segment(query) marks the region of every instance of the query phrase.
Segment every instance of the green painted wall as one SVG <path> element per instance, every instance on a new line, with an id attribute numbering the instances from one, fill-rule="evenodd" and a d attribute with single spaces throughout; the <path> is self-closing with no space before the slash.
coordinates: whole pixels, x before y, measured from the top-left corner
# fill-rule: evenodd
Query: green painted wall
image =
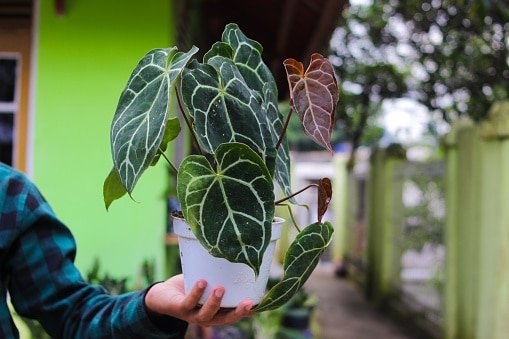
<path id="1" fill-rule="evenodd" d="M 125 197 L 111 205 L 109 213 L 105 211 L 102 199 L 102 184 L 112 165 L 109 146 L 109 128 L 119 95 L 138 60 L 151 48 L 173 46 L 174 26 L 172 22 L 171 0 L 154 0 L 142 2 L 135 0 L 74 0 L 66 1 L 67 11 L 64 17 L 55 16 L 53 1 L 40 1 L 36 82 L 34 153 L 33 164 L 34 180 L 50 203 L 61 220 L 70 227 L 78 243 L 77 264 L 84 274 L 90 269 L 94 258 L 99 257 L 104 270 L 114 276 L 136 276 L 143 258 L 156 259 L 158 274 L 161 278 L 163 261 L 163 235 L 165 231 L 165 204 L 163 196 L 167 180 L 163 163 L 149 171 L 147 176 L 141 179 L 133 195 L 137 203 Z"/>

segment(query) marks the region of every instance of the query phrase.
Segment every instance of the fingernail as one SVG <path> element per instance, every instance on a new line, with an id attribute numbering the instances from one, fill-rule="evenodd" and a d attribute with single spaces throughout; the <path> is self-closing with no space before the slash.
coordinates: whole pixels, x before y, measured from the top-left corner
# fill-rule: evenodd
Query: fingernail
<path id="1" fill-rule="evenodd" d="M 222 289 L 216 289 L 214 293 L 217 298 L 222 298 L 224 294 L 224 290 Z"/>
<path id="2" fill-rule="evenodd" d="M 249 304 L 244 307 L 245 311 L 250 311 L 253 306 L 252 304 Z"/>
<path id="3" fill-rule="evenodd" d="M 201 279 L 198 283 L 198 287 L 201 289 L 205 288 L 206 286 L 206 282 L 202 280 Z"/>

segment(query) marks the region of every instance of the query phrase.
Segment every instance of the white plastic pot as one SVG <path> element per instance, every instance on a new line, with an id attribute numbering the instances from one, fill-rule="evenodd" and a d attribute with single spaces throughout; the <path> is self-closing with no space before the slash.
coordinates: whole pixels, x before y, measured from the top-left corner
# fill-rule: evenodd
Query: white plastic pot
<path id="1" fill-rule="evenodd" d="M 210 294 L 213 287 L 219 285 L 225 287 L 225 294 L 222 300 L 221 306 L 226 308 L 235 307 L 243 300 L 251 300 L 254 305 L 258 304 L 264 297 L 269 276 L 271 264 L 273 258 L 276 242 L 280 237 L 284 220 L 280 218 L 275 218 L 276 221 L 272 224 L 272 233 L 271 240 L 264 254 L 259 275 L 256 279 L 253 270 L 247 265 L 240 263 L 232 263 L 225 259 L 215 257 L 208 253 L 196 238 L 191 229 L 184 219 L 174 218 L 173 226 L 174 230 L 178 237 L 181 261 L 185 284 L 185 291 L 188 293 L 196 281 L 202 279 L 207 280 L 207 286 L 205 292 L 200 300 L 200 304 L 205 303 Z"/>

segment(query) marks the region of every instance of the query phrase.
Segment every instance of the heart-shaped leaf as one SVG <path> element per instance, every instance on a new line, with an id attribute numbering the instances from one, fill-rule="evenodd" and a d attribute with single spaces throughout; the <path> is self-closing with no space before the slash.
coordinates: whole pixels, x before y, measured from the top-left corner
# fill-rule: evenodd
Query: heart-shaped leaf
<path id="1" fill-rule="evenodd" d="M 265 84 L 269 84 L 272 93 L 277 98 L 278 94 L 277 87 L 273 76 L 269 68 L 263 62 L 261 56 L 263 48 L 259 43 L 245 36 L 243 32 L 239 29 L 238 25 L 231 23 L 226 26 L 222 35 L 222 41 L 230 45 L 234 53 L 232 58 L 237 65 L 240 71 L 249 87 L 257 91 L 262 97 Z"/>
<path id="2" fill-rule="evenodd" d="M 248 146 L 240 143 L 227 143 L 219 146 L 215 152 L 217 170 L 213 170 L 204 156 L 192 155 L 185 158 L 180 167 L 177 178 L 177 190 L 183 213 L 193 232 L 204 247 L 214 256 L 224 258 L 232 262 L 238 262 L 247 264 L 258 274 L 265 249 L 270 241 L 271 233 L 271 225 L 274 214 L 274 196 L 272 179 L 261 157 Z"/>
<path id="3" fill-rule="evenodd" d="M 191 57 L 198 51 L 194 46 L 188 53 L 177 52 L 176 48 L 162 49 L 155 49 L 149 52 L 138 64 L 132 73 L 126 86 L 120 97 L 111 128 L 111 144 L 114 166 L 125 189 L 131 194 L 137 181 L 146 168 L 151 164 L 161 144 L 165 131 L 171 90 L 183 69 Z"/>
<path id="4" fill-rule="evenodd" d="M 121 182 L 117 171 L 113 168 L 110 172 L 103 185 L 103 196 L 106 209 L 107 210 L 113 201 L 120 198 L 127 193 L 127 192 Z"/>
<path id="5" fill-rule="evenodd" d="M 292 59 L 285 59 L 284 64 L 290 89 L 291 105 L 293 109 L 298 115 L 303 125 L 305 133 L 313 140 L 320 145 L 332 152 L 332 147 L 330 143 L 331 134 L 334 120 L 334 114 L 339 96 L 339 91 L 333 68 L 329 61 L 320 54 L 316 53 L 312 55 L 310 64 L 305 72 L 302 63 Z"/>
<path id="6" fill-rule="evenodd" d="M 202 64 L 194 61 L 183 71 L 181 90 L 184 103 L 194 121 L 193 126 L 200 144 L 206 152 L 211 153 L 222 143 L 233 142 L 240 142 L 249 146 L 263 157 L 271 174 L 274 173 L 276 153 L 264 113 L 259 99 L 255 93 L 248 87 L 234 62 L 220 55 L 214 55 L 207 60 L 207 64 Z"/>
<path id="7" fill-rule="evenodd" d="M 262 46 L 257 42 L 245 36 L 236 24 L 228 24 L 225 29 L 222 35 L 222 42 L 215 44 L 207 56 L 209 58 L 215 55 L 220 55 L 228 57 L 234 61 L 249 88 L 257 92 L 262 101 L 262 107 L 266 117 L 273 144 L 276 145 L 283 130 L 283 117 L 278 108 L 278 103 L 277 99 L 278 95 L 277 87 L 273 76 L 269 69 L 263 61 L 261 56 L 262 52 Z M 285 195 L 288 196 L 292 194 L 291 190 L 289 148 L 286 136 L 277 151 L 275 176 Z M 231 46 L 231 53 L 227 48 L 223 45 Z M 296 203 L 292 197 L 291 202 Z"/>
<path id="8" fill-rule="evenodd" d="M 232 47 L 228 44 L 224 42 L 217 42 L 212 45 L 212 46 L 210 50 L 204 55 L 203 60 L 204 63 L 208 63 L 209 59 L 215 56 L 222 56 L 229 59 L 233 59 L 233 52 L 234 54 Z"/>
<path id="9" fill-rule="evenodd" d="M 332 187 L 331 182 L 329 178 L 323 178 L 319 180 L 318 187 L 318 222 L 321 222 L 323 216 L 327 210 L 332 196 Z"/>
<path id="10" fill-rule="evenodd" d="M 321 255 L 327 247 L 331 240 L 333 231 L 332 225 L 328 222 L 322 223 L 315 223 L 308 226 L 300 232 L 294 241 L 290 246 L 285 256 L 283 267 L 284 272 L 283 279 L 271 289 L 261 302 L 253 310 L 258 312 L 270 310 L 278 308 L 291 299 L 291 298 L 304 284 L 318 263 Z"/>

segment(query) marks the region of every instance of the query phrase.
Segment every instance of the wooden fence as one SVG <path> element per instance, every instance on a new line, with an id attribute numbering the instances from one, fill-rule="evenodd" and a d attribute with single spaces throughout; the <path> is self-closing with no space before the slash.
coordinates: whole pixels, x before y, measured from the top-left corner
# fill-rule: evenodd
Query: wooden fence
<path id="1" fill-rule="evenodd" d="M 479 126 L 467 121 L 462 121 L 455 125 L 445 141 L 447 149 L 447 191 L 448 215 L 446 226 L 447 234 L 446 242 L 448 257 L 447 264 L 444 330 L 445 338 L 488 338 L 497 339 L 507 338 L 509 331 L 509 141 L 509 103 L 498 103 L 493 106 L 489 114 L 490 119 Z"/>
<path id="2" fill-rule="evenodd" d="M 335 209 L 340 221 L 335 224 L 342 239 L 336 238 L 338 255 L 348 262 L 349 271 L 362 285 L 368 298 L 380 306 L 398 309 L 401 314 L 413 314 L 412 320 L 431 335 L 448 339 L 498 339 L 507 338 L 509 331 L 509 103 L 498 103 L 491 108 L 489 120 L 481 124 L 475 124 L 469 121 L 458 121 L 444 140 L 445 159 L 444 184 L 446 213 L 443 224 L 443 243 L 445 250 L 445 269 L 441 297 L 440 310 L 434 313 L 425 307 L 415 308 L 408 312 L 408 303 L 402 302 L 405 296 L 402 292 L 401 269 L 402 249 L 398 241 L 405 229 L 405 215 L 402 200 L 405 178 L 400 172 L 409 164 L 403 155 L 402 149 L 395 146 L 378 150 L 371 154 L 369 175 L 361 181 L 352 174 L 335 182 L 336 189 L 346 189 L 347 201 Z M 365 203 L 366 209 L 359 214 L 359 207 Z M 345 168 L 336 167 L 339 172 L 344 174 Z M 365 193 L 360 190 L 365 179 Z"/>

